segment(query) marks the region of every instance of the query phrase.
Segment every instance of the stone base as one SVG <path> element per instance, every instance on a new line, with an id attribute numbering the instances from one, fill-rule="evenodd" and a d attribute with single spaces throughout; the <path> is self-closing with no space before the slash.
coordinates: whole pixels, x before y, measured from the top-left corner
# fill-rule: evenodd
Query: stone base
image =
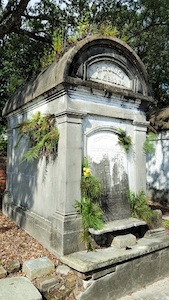
<path id="1" fill-rule="evenodd" d="M 79 277 L 84 278 L 84 291 L 78 296 L 78 300 L 115 300 L 127 294 L 135 291 L 166 276 L 169 276 L 169 236 L 162 234 L 162 236 L 149 237 L 145 237 L 139 240 L 135 246 L 128 250 L 110 247 L 106 249 L 102 249 L 92 252 L 88 252 L 84 251 L 75 253 L 62 257 L 61 261 L 73 269 L 79 272 Z"/>
<path id="2" fill-rule="evenodd" d="M 24 229 L 50 251 L 58 257 L 84 249 L 84 245 L 81 241 L 81 234 L 80 230 L 81 224 L 81 220 L 79 216 L 75 215 L 64 216 L 56 213 L 55 212 L 51 221 L 50 221 L 30 211 L 24 209 L 13 204 L 12 202 L 8 201 L 7 194 L 3 202 L 3 213 L 7 216 L 11 218 L 18 226 Z"/>

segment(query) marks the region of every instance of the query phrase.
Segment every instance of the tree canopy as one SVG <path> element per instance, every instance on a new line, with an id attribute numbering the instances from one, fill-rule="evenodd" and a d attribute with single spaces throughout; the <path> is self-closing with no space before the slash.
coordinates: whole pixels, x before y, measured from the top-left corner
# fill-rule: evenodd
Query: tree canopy
<path id="1" fill-rule="evenodd" d="M 41 0 L 31 7 L 28 0 L 9 0 L 5 8 L 1 0 L 0 2 L 0 54 L 1 58 L 0 65 L 0 110 L 9 96 L 21 85 L 27 81 L 44 67 L 59 57 L 70 46 L 86 36 L 96 33 L 119 37 L 127 42 L 138 54 L 146 66 L 153 88 L 155 100 L 153 106 L 159 108 L 164 107 L 169 105 L 169 22 L 169 11 L 168 0 L 71 0 Z"/>

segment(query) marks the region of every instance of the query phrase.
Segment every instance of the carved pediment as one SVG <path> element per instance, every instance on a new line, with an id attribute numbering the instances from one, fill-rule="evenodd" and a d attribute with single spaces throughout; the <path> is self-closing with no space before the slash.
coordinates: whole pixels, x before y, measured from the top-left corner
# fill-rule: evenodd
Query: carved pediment
<path id="1" fill-rule="evenodd" d="M 116 64 L 112 62 L 108 61 L 99 61 L 87 66 L 87 78 L 85 79 L 95 81 L 108 84 L 111 85 L 116 85 L 122 88 L 132 89 L 132 81 L 129 77 L 124 71 L 123 69 Z"/>

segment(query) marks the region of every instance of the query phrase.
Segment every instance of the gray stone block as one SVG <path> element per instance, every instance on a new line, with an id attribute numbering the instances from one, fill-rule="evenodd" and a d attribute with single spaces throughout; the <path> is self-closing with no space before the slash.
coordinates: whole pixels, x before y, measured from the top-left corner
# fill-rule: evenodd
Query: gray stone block
<path id="1" fill-rule="evenodd" d="M 5 278 L 7 274 L 7 271 L 2 267 L 4 266 L 0 266 L 0 279 Z"/>
<path id="2" fill-rule="evenodd" d="M 132 247 L 132 246 L 136 245 L 136 237 L 134 235 L 130 234 L 125 234 L 127 235 L 116 236 L 113 240 L 111 246 L 114 246 L 120 248 Z"/>
<path id="3" fill-rule="evenodd" d="M 0 279 L 0 300 L 42 300 L 42 296 L 32 283 L 26 278 L 22 277 L 14 277 L 10 278 Z"/>
<path id="4" fill-rule="evenodd" d="M 67 275 L 68 275 L 69 271 L 70 273 L 70 268 L 68 266 L 64 265 L 60 265 L 56 268 L 56 272 L 60 274 Z"/>
<path id="5" fill-rule="evenodd" d="M 20 269 L 20 262 L 17 260 L 11 260 L 13 261 L 9 261 L 7 268 L 8 273 L 14 273 L 19 271 Z"/>
<path id="6" fill-rule="evenodd" d="M 32 280 L 38 277 L 45 276 L 51 274 L 54 270 L 54 264 L 46 257 L 42 257 L 44 258 L 31 259 L 33 260 L 26 261 L 23 263 L 23 267 L 22 270 L 30 280 Z"/>
<path id="7" fill-rule="evenodd" d="M 55 276 L 51 276 L 53 277 L 41 278 L 37 280 L 37 285 L 38 289 L 42 292 L 47 292 L 48 290 L 48 292 L 56 288 L 59 284 L 60 283 L 56 276 L 54 277 Z"/>

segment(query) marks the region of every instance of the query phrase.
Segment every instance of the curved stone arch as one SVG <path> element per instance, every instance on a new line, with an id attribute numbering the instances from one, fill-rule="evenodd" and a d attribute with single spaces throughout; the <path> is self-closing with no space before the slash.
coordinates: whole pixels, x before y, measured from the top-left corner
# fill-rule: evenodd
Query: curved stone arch
<path id="1" fill-rule="evenodd" d="M 87 132 L 85 133 L 84 134 L 84 156 L 87 156 L 87 139 L 91 136 L 98 133 L 103 132 L 110 132 L 118 135 L 118 128 L 117 128 L 113 126 L 98 126 L 94 128 L 93 128 Z"/>
<path id="2" fill-rule="evenodd" d="M 10 112 L 17 109 L 30 102 L 42 95 L 43 95 L 47 98 L 55 92 L 59 92 L 60 90 L 67 89 L 68 85 L 86 87 L 90 89 L 95 88 L 93 89 L 101 90 L 106 92 L 124 95 L 125 97 L 135 99 L 141 99 L 144 101 L 152 101 L 152 92 L 150 82 L 149 84 L 147 73 L 144 65 L 138 56 L 129 45 L 117 38 L 113 37 L 96 36 L 98 35 L 86 38 L 79 42 L 62 56 L 59 61 L 54 63 L 45 69 L 22 88 L 16 92 L 12 98 L 7 102 L 3 112 L 4 116 Z M 122 68 L 129 76 L 135 78 L 135 85 L 128 88 L 115 84 L 113 86 L 107 82 L 94 82 L 85 78 L 83 70 L 84 66 L 93 58 L 97 55 L 101 58 L 107 59 L 111 59 L 111 61 Z"/>
<path id="3" fill-rule="evenodd" d="M 117 38 L 113 37 L 96 36 L 92 36 L 81 41 L 74 47 L 73 47 L 69 57 L 68 63 L 65 67 L 64 76 L 77 77 L 79 68 L 81 64 L 86 62 L 91 56 L 91 50 L 94 49 L 94 54 L 97 50 L 97 53 L 104 48 L 105 53 L 106 55 L 106 48 L 115 51 L 122 56 L 128 65 L 129 63 L 133 70 L 133 73 L 137 74 L 143 86 L 142 92 L 144 96 L 151 96 L 152 93 L 150 84 L 148 80 L 148 76 L 144 65 L 142 61 L 129 45 Z M 78 76 L 81 77 L 83 76 Z"/>
<path id="4" fill-rule="evenodd" d="M 98 178 L 101 182 L 103 187 L 103 192 L 101 204 L 104 215 L 107 221 L 111 221 L 119 218 L 128 218 L 130 215 L 130 211 L 128 207 L 128 203 L 126 200 L 126 192 L 129 188 L 129 173 L 128 156 L 124 149 L 119 145 L 117 137 L 118 133 L 117 127 L 111 126 L 110 127 L 104 126 L 98 126 L 91 130 L 86 133 L 86 157 L 88 158 L 92 174 Z M 115 205 L 116 209 L 113 209 Z M 120 207 L 121 209 L 120 213 L 119 211 Z"/>
<path id="5" fill-rule="evenodd" d="M 99 132 L 103 132 L 105 131 L 114 133 L 118 135 L 119 133 L 118 128 L 114 126 L 98 126 L 94 128 L 93 128 L 86 133 L 86 137 L 88 137 L 94 134 Z"/>
<path id="6" fill-rule="evenodd" d="M 118 138 L 119 132 L 119 128 L 118 128 L 114 126 L 98 126 L 94 128 L 93 128 L 87 132 L 85 133 L 84 134 L 84 156 L 86 156 L 87 158 L 88 154 L 87 153 L 88 139 L 93 136 L 101 133 L 111 133 L 117 136 Z M 127 154 L 123 148 L 119 144 L 119 150 L 120 148 L 122 153 L 123 152 L 126 156 Z"/>

